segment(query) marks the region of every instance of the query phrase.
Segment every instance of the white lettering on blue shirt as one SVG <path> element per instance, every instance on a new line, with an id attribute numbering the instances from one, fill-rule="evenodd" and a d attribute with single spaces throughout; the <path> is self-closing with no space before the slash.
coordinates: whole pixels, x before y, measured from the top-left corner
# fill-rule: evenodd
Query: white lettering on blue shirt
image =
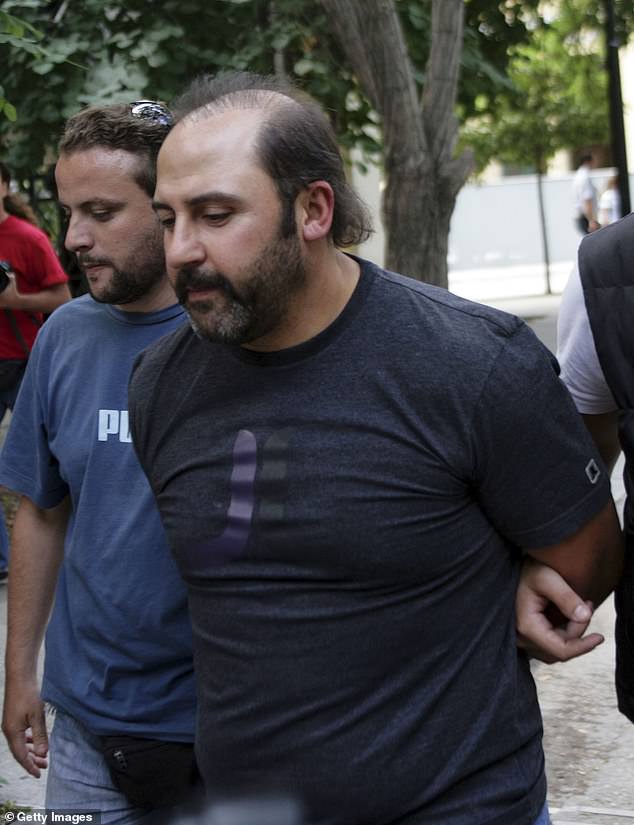
<path id="1" fill-rule="evenodd" d="M 108 441 L 110 436 L 118 436 L 118 440 L 123 443 L 131 443 L 132 440 L 129 428 L 129 418 L 127 410 L 116 410 L 100 409 L 98 412 L 98 441 Z"/>

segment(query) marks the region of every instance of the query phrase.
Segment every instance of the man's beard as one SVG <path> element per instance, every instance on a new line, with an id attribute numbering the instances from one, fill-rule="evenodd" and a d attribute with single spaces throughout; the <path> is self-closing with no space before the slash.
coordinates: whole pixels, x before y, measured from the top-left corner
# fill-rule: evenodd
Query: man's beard
<path id="1" fill-rule="evenodd" d="M 88 288 L 94 300 L 101 303 L 120 305 L 130 304 L 144 298 L 161 280 L 165 275 L 165 263 L 161 237 L 152 232 L 139 241 L 134 252 L 123 262 L 120 268 L 116 267 L 111 260 L 103 259 L 95 260 L 87 256 L 79 256 L 78 261 L 82 267 L 95 262 L 111 268 L 113 273 L 108 283 L 94 291 L 89 279 L 86 279 Z"/>
<path id="2" fill-rule="evenodd" d="M 209 340 L 235 344 L 244 344 L 252 342 L 275 330 L 283 321 L 293 295 L 302 288 L 306 281 L 306 272 L 299 242 L 295 235 L 285 239 L 278 234 L 261 252 L 258 261 L 247 270 L 237 273 L 236 280 L 240 286 L 235 286 L 224 274 L 194 267 L 183 267 L 178 272 L 174 286 L 177 297 L 189 314 L 192 326 L 198 335 Z M 208 300 L 190 300 L 189 288 L 203 290 L 212 288 L 218 290 L 218 296 Z"/>

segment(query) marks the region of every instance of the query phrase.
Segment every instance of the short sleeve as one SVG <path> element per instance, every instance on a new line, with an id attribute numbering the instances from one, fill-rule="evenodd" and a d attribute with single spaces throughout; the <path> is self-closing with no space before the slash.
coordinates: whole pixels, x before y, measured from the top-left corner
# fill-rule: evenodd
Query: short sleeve
<path id="1" fill-rule="evenodd" d="M 24 275 L 27 280 L 37 280 L 36 286 L 40 289 L 49 288 L 58 284 L 67 282 L 68 278 L 60 263 L 58 258 L 53 249 L 50 242 L 46 236 L 42 234 L 38 241 L 33 247 L 33 251 L 37 264 L 35 273 L 25 273 Z M 37 278 L 32 277 L 35 274 Z"/>
<path id="2" fill-rule="evenodd" d="M 13 413 L 7 435 L 0 456 L 0 484 L 31 499 L 37 506 L 47 509 L 58 505 L 68 494 L 68 487 L 60 476 L 58 462 L 49 449 L 44 408 L 39 386 L 47 387 L 46 377 L 42 375 L 41 342 L 39 340 L 30 357 Z"/>
<path id="3" fill-rule="evenodd" d="M 616 411 L 617 405 L 607 383 L 598 358 L 585 304 L 578 268 L 576 266 L 571 275 L 561 300 L 557 330 L 557 351 L 561 369 L 561 377 L 572 396 L 579 412 L 593 415 Z"/>
<path id="4" fill-rule="evenodd" d="M 557 543 L 576 532 L 608 502 L 610 496 L 609 477 L 567 390 L 559 378 L 556 360 L 523 323 L 516 333 L 509 337 L 494 363 L 476 407 L 472 430 L 476 492 L 480 505 L 500 533 L 521 548 L 538 548 Z"/>
<path id="5" fill-rule="evenodd" d="M 593 184 L 589 176 L 584 178 L 581 189 L 581 196 L 583 200 L 593 200 L 595 197 L 595 189 Z"/>

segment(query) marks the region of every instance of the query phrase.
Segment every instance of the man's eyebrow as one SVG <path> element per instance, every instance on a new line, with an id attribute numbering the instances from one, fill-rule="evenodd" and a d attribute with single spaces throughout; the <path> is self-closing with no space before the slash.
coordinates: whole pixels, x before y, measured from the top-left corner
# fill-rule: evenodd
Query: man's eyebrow
<path id="1" fill-rule="evenodd" d="M 201 205 L 215 202 L 230 205 L 235 205 L 241 202 L 241 199 L 235 195 L 217 190 L 213 190 L 208 192 L 202 193 L 194 197 L 185 200 L 185 204 L 189 209 Z M 160 210 L 166 210 L 173 211 L 171 205 L 156 200 L 152 200 L 152 207 L 155 211 Z"/>
<path id="2" fill-rule="evenodd" d="M 85 211 L 95 207 L 108 208 L 120 208 L 125 206 L 126 201 L 104 198 L 93 198 L 82 202 L 77 207 L 77 209 Z M 64 209 L 71 210 L 71 207 L 66 204 L 62 201 L 58 200 L 59 205 Z"/>

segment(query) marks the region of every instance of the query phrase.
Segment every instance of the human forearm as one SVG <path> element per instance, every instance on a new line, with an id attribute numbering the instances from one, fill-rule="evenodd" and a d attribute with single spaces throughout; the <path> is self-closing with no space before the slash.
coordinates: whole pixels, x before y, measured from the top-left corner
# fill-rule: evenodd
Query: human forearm
<path id="1" fill-rule="evenodd" d="M 0 308 L 19 310 L 32 313 L 43 313 L 50 314 L 61 305 L 72 299 L 67 283 L 60 283 L 34 293 L 22 293 L 17 290 L 14 276 L 10 275 L 8 285 L 0 293 Z"/>
<path id="2" fill-rule="evenodd" d="M 527 553 L 538 561 L 554 569 L 579 596 L 597 606 L 614 590 L 621 576 L 623 567 L 623 536 L 612 500 L 593 518 L 574 534 L 556 545 L 538 549 L 528 549 Z"/>
<path id="3" fill-rule="evenodd" d="M 600 224 L 598 223 L 596 214 L 595 213 L 595 204 L 593 199 L 586 199 L 583 203 L 582 210 L 584 215 L 588 221 L 588 228 L 591 232 L 600 227 Z"/>
<path id="4" fill-rule="evenodd" d="M 595 202 L 592 198 L 588 198 L 583 201 L 583 205 L 582 209 L 585 216 L 590 222 L 596 222 L 595 206 Z"/>
<path id="5" fill-rule="evenodd" d="M 44 710 L 37 679 L 37 658 L 53 601 L 59 568 L 63 555 L 64 539 L 68 516 L 68 499 L 49 511 L 39 508 L 26 497 L 22 497 L 17 511 L 13 534 L 8 601 L 5 692 L 2 729 L 13 756 L 28 773 L 39 778 L 41 769 L 47 767 L 48 740 Z"/>
<path id="6" fill-rule="evenodd" d="M 532 656 L 548 663 L 567 660 L 587 653 L 604 640 L 598 633 L 585 634 L 592 616 L 592 608 L 597 606 L 617 584 L 622 573 L 623 557 L 623 545 L 621 532 L 611 501 L 595 518 L 567 540 L 551 548 L 530 551 L 525 557 L 516 600 L 518 644 Z"/>
<path id="7" fill-rule="evenodd" d="M 13 528 L 11 561 L 8 596 L 6 664 L 7 678 L 23 678 L 35 672 L 37 658 L 53 601 L 59 567 L 63 556 L 64 539 L 68 515 L 68 499 L 53 509 L 44 510 L 38 507 L 26 497 L 21 497 Z"/>
<path id="8" fill-rule="evenodd" d="M 50 314 L 62 304 L 72 299 L 67 284 L 59 284 L 55 286 L 37 293 L 17 293 L 14 308 L 27 312 L 36 313 L 43 313 Z"/>

